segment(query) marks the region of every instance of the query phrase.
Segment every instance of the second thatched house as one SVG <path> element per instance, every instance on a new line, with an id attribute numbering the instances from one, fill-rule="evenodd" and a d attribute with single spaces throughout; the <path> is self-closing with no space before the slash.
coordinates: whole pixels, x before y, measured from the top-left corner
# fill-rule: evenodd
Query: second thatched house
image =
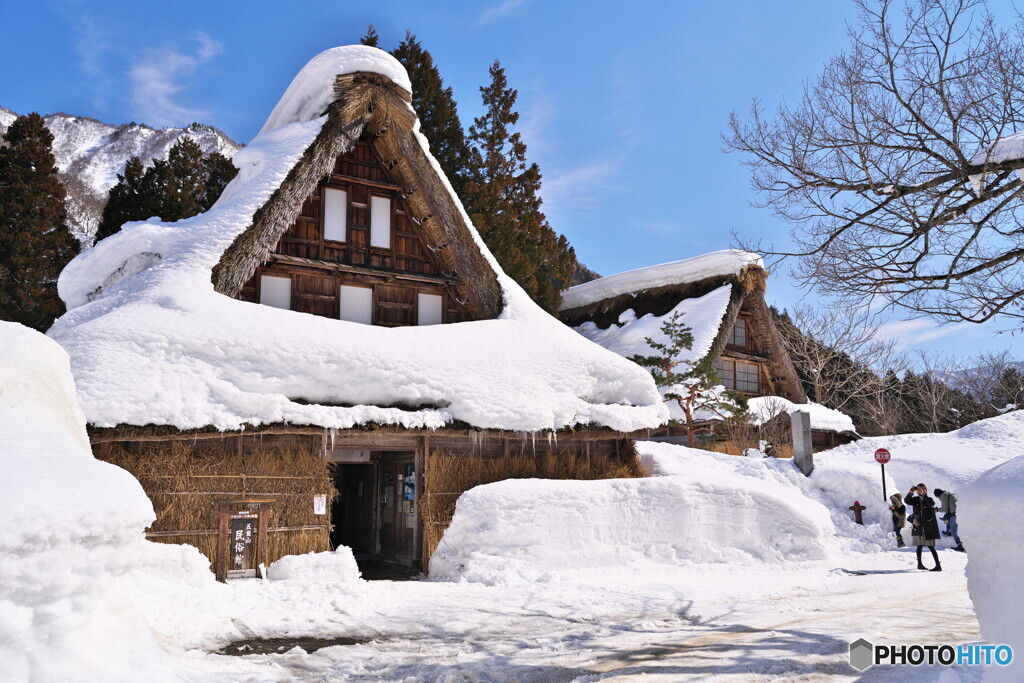
<path id="1" fill-rule="evenodd" d="M 677 313 L 694 334 L 693 346 L 680 360 L 695 362 L 710 355 L 715 358 L 715 372 L 726 388 L 751 398 L 751 413 L 755 421 L 766 423 L 783 419 L 796 408 L 811 413 L 812 435 L 816 448 L 827 448 L 857 438 L 852 421 L 842 413 L 809 402 L 764 297 L 768 274 L 759 255 L 741 250 L 727 250 L 617 274 L 569 288 L 564 292 L 561 319 L 585 337 L 625 357 L 651 353 L 645 338 L 658 338 L 662 323 Z M 703 416 L 703 432 L 712 434 L 717 418 L 709 414 Z M 670 404 L 674 419 L 681 419 L 678 408 Z M 663 435 L 674 436 L 672 427 L 657 432 Z"/>
<path id="2" fill-rule="evenodd" d="M 153 221 L 129 225 L 70 263 L 61 276 L 59 290 L 69 310 L 49 332 L 68 352 L 97 456 L 124 466 L 140 478 L 157 511 L 149 537 L 196 544 L 213 559 L 217 501 L 251 499 L 270 507 L 269 558 L 344 544 L 365 555 L 414 565 L 429 556 L 463 487 L 509 474 L 593 477 L 625 472 L 633 465 L 631 434 L 663 425 L 668 415 L 651 379 L 641 368 L 581 337 L 538 308 L 500 268 L 485 246 L 420 135 L 404 68 L 388 54 L 371 47 L 354 46 L 325 51 L 300 71 L 258 136 L 233 159 L 240 171 L 214 207 L 204 214 L 169 225 Z"/>

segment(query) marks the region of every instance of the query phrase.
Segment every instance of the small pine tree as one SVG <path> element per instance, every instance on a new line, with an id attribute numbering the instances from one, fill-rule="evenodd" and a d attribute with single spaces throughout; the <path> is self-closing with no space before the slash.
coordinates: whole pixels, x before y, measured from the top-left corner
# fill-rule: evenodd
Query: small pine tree
<path id="1" fill-rule="evenodd" d="M 67 226 L 64 189 L 60 182 L 52 150 L 53 137 L 38 114 L 33 113 L 15 120 L 2 138 L 6 145 L 0 146 L 0 318 L 20 323 L 41 331 L 46 331 L 65 310 L 56 290 L 56 281 L 62 269 L 78 251 L 78 245 Z"/>
<path id="2" fill-rule="evenodd" d="M 365 35 L 360 40 L 361 44 L 373 47 L 378 47 L 379 36 L 373 24 L 370 24 Z"/>
<path id="3" fill-rule="evenodd" d="M 644 339 L 655 355 L 634 355 L 629 359 L 651 372 L 659 389 L 663 389 L 664 401 L 675 403 L 683 413 L 690 448 L 696 447 L 696 416 L 698 412 L 709 412 L 723 419 L 741 419 L 747 412 L 746 397 L 723 389 L 715 373 L 711 354 L 696 362 L 681 359 L 682 352 L 691 350 L 694 339 L 691 328 L 681 321 L 680 313 L 675 313 L 661 325 L 660 331 L 667 338 L 666 342 L 656 341 L 650 337 Z"/>

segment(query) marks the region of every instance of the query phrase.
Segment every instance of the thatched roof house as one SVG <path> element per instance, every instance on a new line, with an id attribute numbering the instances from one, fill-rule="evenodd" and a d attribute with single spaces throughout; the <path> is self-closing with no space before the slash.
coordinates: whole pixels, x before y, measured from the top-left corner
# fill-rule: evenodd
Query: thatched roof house
<path id="1" fill-rule="evenodd" d="M 715 358 L 716 371 L 726 388 L 751 397 L 779 397 L 778 401 L 755 400 L 755 419 L 768 421 L 788 407 L 805 405 L 811 413 L 813 430 L 819 443 L 833 440 L 831 436 L 854 431 L 849 418 L 822 406 L 810 405 L 795 369 L 772 318 L 764 296 L 768 275 L 758 254 L 737 250 L 724 250 L 688 259 L 621 273 L 572 287 L 564 292 L 561 319 L 585 337 L 625 357 L 651 353 L 645 338 L 659 338 L 661 324 L 677 312 L 694 333 L 694 344 L 684 360 L 695 362 L 711 355 Z"/>
<path id="2" fill-rule="evenodd" d="M 210 524 L 193 510 L 169 522 L 178 496 L 199 490 L 198 461 L 217 485 L 203 490 L 299 498 L 295 519 L 278 521 L 277 528 L 316 532 L 318 540 L 280 550 L 325 548 L 329 521 L 309 516 L 311 490 L 283 491 L 282 478 L 321 477 L 321 488 L 358 491 L 365 504 L 343 495 L 345 508 L 335 507 L 335 539 L 361 551 L 412 561 L 425 549 L 420 507 L 427 458 L 442 452 L 502 456 L 570 450 L 588 458 L 625 456 L 629 433 L 659 426 L 668 415 L 644 370 L 576 335 L 537 307 L 500 268 L 483 243 L 419 133 L 404 69 L 390 55 L 374 48 L 354 46 L 325 51 L 301 70 L 257 137 L 233 158 L 239 173 L 210 212 L 171 224 L 154 221 L 131 224 L 70 263 L 61 276 L 58 288 L 69 309 L 49 333 L 68 350 L 94 444 L 110 444 L 108 458 L 133 466 L 155 499 L 158 529 L 172 537 Z M 154 492 L 166 480 L 190 490 Z M 306 464 L 272 475 L 288 460 Z M 216 466 L 202 459 L 209 449 L 217 453 Z M 295 456 L 266 458 L 276 448 Z M 323 462 L 352 464 L 327 471 Z M 183 536 L 202 546 L 202 533 Z M 169 473 L 160 463 L 173 461 L 178 470 Z M 224 453 L 238 460 L 230 472 Z M 257 460 L 269 470 L 252 471 Z"/>

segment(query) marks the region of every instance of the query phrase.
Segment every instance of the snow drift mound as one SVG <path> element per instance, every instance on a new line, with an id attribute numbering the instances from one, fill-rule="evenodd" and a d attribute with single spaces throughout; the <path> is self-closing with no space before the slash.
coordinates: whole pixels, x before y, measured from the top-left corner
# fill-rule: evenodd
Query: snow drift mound
<path id="1" fill-rule="evenodd" d="M 1016 411 L 976 422 L 948 433 L 926 433 L 866 438 L 831 450 L 816 457 L 815 461 L 873 463 L 873 454 L 876 449 L 884 447 L 891 452 L 892 458 L 886 465 L 886 472 L 892 475 L 903 494 L 913 485 L 923 482 L 933 491 L 936 487 L 960 492 L 988 470 L 1024 453 L 1024 411 Z"/>
<path id="2" fill-rule="evenodd" d="M 0 449 L 2 518 L 0 522 L 0 680 L 128 680 L 138 675 L 128 660 L 159 662 L 162 656 L 140 616 L 132 610 L 100 604 L 114 580 L 134 566 L 146 563 L 150 545 L 141 532 L 154 518 L 153 510 L 139 483 L 125 471 L 92 458 L 83 415 L 77 403 L 67 355 L 55 341 L 20 325 L 0 321 Z M 165 558 L 175 552 L 167 547 Z"/>
<path id="3" fill-rule="evenodd" d="M 877 552 L 890 547 L 894 541 L 891 532 L 891 515 L 887 506 L 882 504 L 881 480 L 877 465 L 836 461 L 816 456 L 814 470 L 809 478 L 804 476 L 791 459 L 731 456 L 672 444 L 638 441 L 637 446 L 642 464 L 652 476 L 682 476 L 688 479 L 703 480 L 710 477 L 724 478 L 750 486 L 773 485 L 781 488 L 790 500 L 802 499 L 822 505 L 830 513 L 837 539 L 848 551 Z M 864 525 L 855 524 L 849 507 L 856 501 L 867 507 L 863 512 Z M 887 475 L 887 485 L 890 493 L 894 491 L 894 482 Z"/>
<path id="4" fill-rule="evenodd" d="M 994 644 L 1006 643 L 1012 646 L 1016 656 L 1013 664 L 1006 668 L 994 667 L 987 669 L 986 681 L 1021 681 L 1024 665 L 1019 661 L 1024 652 L 1024 593 L 1020 589 L 1020 574 L 1024 561 L 1024 528 L 1020 525 L 1024 515 L 1024 456 L 1020 456 L 986 472 L 961 494 L 958 506 L 958 517 L 961 535 L 969 549 L 969 558 L 966 569 L 969 591 L 981 629 L 984 641 Z"/>
<path id="5" fill-rule="evenodd" d="M 459 498 L 454 518 L 430 561 L 430 576 L 445 580 L 463 580 L 492 584 L 546 581 L 573 573 L 604 572 L 641 564 L 731 563 L 752 564 L 823 558 L 833 529 L 827 510 L 818 503 L 791 495 L 779 484 L 711 474 L 696 481 L 682 476 L 591 481 L 507 480 L 470 489 Z"/>

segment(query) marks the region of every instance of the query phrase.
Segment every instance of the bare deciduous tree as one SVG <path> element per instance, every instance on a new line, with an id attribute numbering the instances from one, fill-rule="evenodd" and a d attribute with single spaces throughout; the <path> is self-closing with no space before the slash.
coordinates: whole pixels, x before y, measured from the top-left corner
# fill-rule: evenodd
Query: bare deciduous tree
<path id="1" fill-rule="evenodd" d="M 777 252 L 752 243 L 743 246 L 778 257 L 797 256 L 796 277 L 822 292 L 862 302 L 879 297 L 896 306 L 948 320 L 985 321 L 1000 315 L 1024 320 L 1020 299 L 1024 290 L 1024 184 L 1018 172 L 1024 167 L 1024 137 L 1005 139 L 1024 128 L 1024 22 L 1017 22 L 1010 31 L 998 29 L 982 0 L 857 0 L 859 21 L 849 29 L 850 49 L 831 60 L 793 108 L 782 104 L 771 117 L 756 100 L 746 121 L 733 113 L 725 139 L 727 150 L 743 152 L 763 204 L 791 223 L 796 248 Z"/>
<path id="2" fill-rule="evenodd" d="M 783 323 L 778 326 L 788 353 L 808 386 L 808 393 L 815 402 L 837 410 L 850 412 L 850 405 L 859 403 L 884 390 L 877 373 L 883 373 L 889 370 L 899 373 L 906 368 L 906 357 L 897 351 L 897 340 L 884 338 L 879 335 L 880 324 L 871 313 L 854 307 L 843 307 L 829 310 L 800 305 L 789 314 L 789 324 Z"/>

